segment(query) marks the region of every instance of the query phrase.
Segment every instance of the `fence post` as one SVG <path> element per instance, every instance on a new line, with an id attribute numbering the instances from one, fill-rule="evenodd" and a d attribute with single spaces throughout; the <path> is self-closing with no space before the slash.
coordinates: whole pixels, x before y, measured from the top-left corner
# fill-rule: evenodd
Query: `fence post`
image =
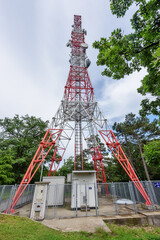
<path id="1" fill-rule="evenodd" d="M 96 217 L 98 214 L 97 210 L 98 204 L 97 191 L 97 184 L 94 183 L 94 187 L 95 195 L 95 203 L 96 213 Z"/>
<path id="2" fill-rule="evenodd" d="M 136 201 L 139 203 L 141 202 L 140 197 L 140 193 L 135 185 L 133 185 L 134 188 Z M 142 182 L 141 181 L 141 183 L 142 183 Z M 142 185 L 143 187 L 143 184 Z"/>
<path id="3" fill-rule="evenodd" d="M 87 202 L 88 198 L 87 200 L 87 195 L 86 182 L 85 184 L 85 196 L 86 208 L 86 217 L 87 215 Z"/>
<path id="4" fill-rule="evenodd" d="M 116 204 L 117 198 L 115 189 L 115 185 L 112 181 L 111 186 L 111 188 L 113 196 L 114 201 L 115 211 L 115 212 L 117 216 L 119 214 L 118 210 L 117 203 Z"/>
<path id="5" fill-rule="evenodd" d="M 15 186 L 13 185 L 11 189 L 10 194 L 7 205 L 7 208 L 8 210 L 12 202 L 13 196 L 14 198 L 15 190 Z"/>
<path id="6" fill-rule="evenodd" d="M 49 187 L 50 187 L 48 183 L 47 188 L 46 201 L 45 208 L 44 219 L 49 217 L 47 215 L 48 213 L 48 199 L 49 191 Z"/>
<path id="7" fill-rule="evenodd" d="M 33 201 L 33 198 L 35 189 L 35 185 L 36 184 L 32 185 L 31 191 L 32 191 L 31 197 L 31 201 Z"/>
<path id="8" fill-rule="evenodd" d="M 157 204 L 158 206 L 158 203 L 156 195 L 151 181 L 148 181 L 148 183 L 150 187 L 153 198 L 154 204 Z"/>
<path id="9" fill-rule="evenodd" d="M 58 198 L 58 184 L 56 182 L 55 190 L 56 188 L 55 201 L 56 199 L 55 204 L 55 218 L 57 218 L 57 207 L 58 205 L 57 204 L 58 200 L 57 202 Z"/>
<path id="10" fill-rule="evenodd" d="M 149 197 L 151 201 L 152 206 L 152 210 L 155 211 L 155 207 L 154 203 L 153 196 L 151 188 L 150 184 L 149 186 L 149 181 L 145 181 L 146 189 L 147 187 Z"/>
<path id="11" fill-rule="evenodd" d="M 44 160 L 41 165 L 41 170 L 40 179 L 40 183 L 42 180 L 42 176 L 43 172 Z"/>
<path id="12" fill-rule="evenodd" d="M 30 185 L 28 185 L 26 190 L 27 190 L 26 203 L 30 202 L 29 201 L 29 197 L 31 197 L 29 195 Z"/>
<path id="13" fill-rule="evenodd" d="M 119 183 L 119 187 L 120 197 L 123 198 L 122 190 L 121 185 L 121 183 Z"/>
<path id="14" fill-rule="evenodd" d="M 76 185 L 76 218 L 77 216 L 77 199 L 78 201 L 77 192 L 77 182 Z"/>
<path id="15" fill-rule="evenodd" d="M 137 213 L 137 208 L 136 203 L 135 196 L 133 188 L 132 182 L 129 181 L 128 185 L 131 198 L 132 202 L 133 200 L 134 212 Z"/>
<path id="16" fill-rule="evenodd" d="M 125 186 L 125 183 L 123 183 L 124 196 L 126 199 L 127 197 Z"/>
<path id="17" fill-rule="evenodd" d="M 2 189 L 1 195 L 0 198 L 0 205 L 3 198 L 3 196 L 5 189 L 6 185 L 4 185 Z"/>

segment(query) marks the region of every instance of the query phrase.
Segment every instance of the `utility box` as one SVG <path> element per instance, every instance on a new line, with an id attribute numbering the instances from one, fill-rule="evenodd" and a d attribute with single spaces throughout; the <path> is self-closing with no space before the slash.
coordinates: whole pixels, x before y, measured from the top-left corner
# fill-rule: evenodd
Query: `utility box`
<path id="1" fill-rule="evenodd" d="M 64 198 L 65 182 L 65 177 L 63 176 L 46 176 L 48 177 L 43 177 L 43 182 L 50 182 L 48 187 L 47 200 L 47 205 L 50 206 L 59 206 L 64 204 Z"/>
<path id="2" fill-rule="evenodd" d="M 97 188 L 96 175 L 96 171 L 73 171 L 72 174 L 72 190 L 71 205 L 71 209 L 75 209 L 75 208 L 79 209 L 85 206 L 89 207 L 90 208 L 96 208 L 98 207 L 97 194 Z"/>
<path id="3" fill-rule="evenodd" d="M 35 183 L 35 188 L 33 200 L 32 205 L 30 218 L 36 220 L 42 220 L 44 219 L 46 203 L 47 189 L 49 182 L 39 182 Z"/>

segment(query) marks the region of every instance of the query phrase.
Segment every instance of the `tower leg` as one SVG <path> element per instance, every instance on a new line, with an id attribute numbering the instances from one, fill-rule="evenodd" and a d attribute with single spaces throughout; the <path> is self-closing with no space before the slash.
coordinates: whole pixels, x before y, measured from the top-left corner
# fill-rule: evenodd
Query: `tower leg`
<path id="1" fill-rule="evenodd" d="M 104 140 L 106 144 L 110 149 L 119 162 L 130 178 L 141 194 L 145 200 L 146 201 L 145 204 L 147 205 L 151 205 L 151 202 L 147 194 L 137 176 L 134 170 L 126 156 L 121 147 L 119 142 L 117 140 L 112 130 L 100 130 L 99 132 L 102 137 Z"/>
<path id="2" fill-rule="evenodd" d="M 28 185 L 32 179 L 39 168 L 51 149 L 53 149 L 54 152 L 54 146 L 56 142 L 62 131 L 63 130 L 48 129 L 42 141 L 41 141 L 37 151 L 28 168 L 14 196 L 11 204 L 8 209 L 6 209 L 5 213 L 12 213 L 14 212 L 14 208 L 19 199 L 22 195 Z"/>
<path id="3" fill-rule="evenodd" d="M 92 160 L 94 161 L 94 170 L 96 171 L 97 181 L 98 185 L 100 180 L 101 182 L 106 184 L 104 185 L 106 193 L 107 194 L 109 194 L 107 183 L 107 182 L 104 169 L 103 158 L 101 151 L 100 145 L 96 147 L 90 148 L 90 152 L 92 156 Z"/>
<path id="4" fill-rule="evenodd" d="M 66 148 L 61 147 L 59 146 L 55 146 L 55 149 L 53 155 L 51 164 L 48 176 L 54 175 L 52 176 L 54 176 L 58 169 L 61 161 L 62 161 L 62 158 L 65 152 Z M 58 152 L 61 151 L 61 153 Z"/>

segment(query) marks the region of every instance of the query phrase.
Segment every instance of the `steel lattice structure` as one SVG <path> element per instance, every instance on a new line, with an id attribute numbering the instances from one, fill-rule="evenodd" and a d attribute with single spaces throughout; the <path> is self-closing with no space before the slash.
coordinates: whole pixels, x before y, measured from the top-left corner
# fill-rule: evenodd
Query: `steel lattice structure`
<path id="1" fill-rule="evenodd" d="M 144 198 L 147 205 L 152 204 L 146 193 L 129 161 L 123 151 L 118 141 L 112 131 L 107 121 L 101 112 L 95 97 L 92 85 L 89 77 L 87 68 L 90 64 L 90 60 L 86 57 L 86 50 L 88 46 L 85 42 L 85 38 L 86 30 L 82 29 L 81 22 L 81 16 L 74 15 L 74 25 L 72 25 L 71 39 L 67 44 L 67 46 L 71 47 L 70 70 L 64 92 L 64 95 L 60 105 L 55 115 L 52 120 L 50 128 L 55 133 L 51 134 L 51 130 L 48 130 L 35 155 L 13 199 L 11 206 L 6 212 L 13 211 L 13 208 L 24 191 L 26 186 L 31 180 L 37 170 L 44 160 L 46 155 L 52 148 L 53 152 L 49 173 L 49 176 L 54 175 L 57 170 L 69 143 L 73 135 L 75 136 L 74 153 L 74 170 L 83 170 L 83 140 L 85 140 L 90 151 L 97 175 L 97 182 L 101 181 L 101 182 L 106 183 L 106 193 L 108 193 L 107 183 L 104 168 L 102 152 L 96 137 L 99 132 L 108 147 L 113 153 Z M 35 172 L 32 167 L 37 165 Z M 46 146 L 50 147 L 46 153 Z M 48 144 L 48 139 L 51 140 Z M 54 140 L 52 136 L 55 136 Z"/>

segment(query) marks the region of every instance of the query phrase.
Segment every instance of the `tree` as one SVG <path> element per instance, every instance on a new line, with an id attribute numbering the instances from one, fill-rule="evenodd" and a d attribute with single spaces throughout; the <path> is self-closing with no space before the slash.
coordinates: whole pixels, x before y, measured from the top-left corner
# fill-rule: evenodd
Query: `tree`
<path id="1" fill-rule="evenodd" d="M 150 179 L 145 159 L 143 153 L 143 145 L 155 138 L 158 138 L 160 134 L 160 130 L 156 120 L 152 121 L 151 123 L 147 117 L 136 117 L 135 114 L 131 113 L 125 116 L 125 117 L 125 121 L 122 123 L 114 123 L 113 128 L 116 132 L 118 134 L 116 134 L 119 138 L 121 143 L 122 143 L 124 149 L 125 149 L 131 164 L 137 168 L 135 163 L 136 163 L 135 159 L 138 158 L 138 160 L 141 159 L 145 171 L 146 177 L 149 181 Z M 139 153 L 137 156 L 137 149 Z"/>
<path id="2" fill-rule="evenodd" d="M 140 112 L 141 115 L 144 116 L 151 113 L 160 117 L 160 73 L 159 69 L 160 65 L 160 33 L 159 29 L 160 19 L 160 0 L 127 0 L 129 1 L 121 0 L 110 0 L 112 4 L 110 4 L 112 13 L 119 17 L 123 17 L 128 9 L 132 4 L 136 4 L 137 8 L 130 21 L 132 26 L 133 32 L 125 36 L 123 32 L 120 28 L 113 31 L 108 39 L 102 37 L 100 41 L 96 41 L 93 43 L 93 47 L 99 50 L 97 65 L 104 65 L 105 68 L 102 74 L 117 80 L 122 78 L 126 75 L 132 74 L 135 71 L 140 71 L 142 67 L 146 68 L 148 73 L 142 80 L 142 84 L 140 88 L 138 88 L 138 92 L 145 96 L 148 93 L 155 97 L 151 100 L 147 98 L 141 101 L 142 110 Z"/>
<path id="3" fill-rule="evenodd" d="M 158 140 L 155 140 L 151 141 L 144 145 L 144 149 L 143 154 L 146 160 L 147 164 L 152 170 L 152 173 L 153 171 L 155 175 L 155 179 L 159 179 L 160 162 L 160 141 Z"/>
<path id="4" fill-rule="evenodd" d="M 57 173 L 56 171 L 56 176 L 65 176 L 65 178 L 67 178 L 67 174 L 72 173 L 72 172 L 74 169 L 74 158 L 75 157 L 71 156 L 66 160 L 64 160 L 64 163 L 62 167 L 58 169 Z"/>
<path id="5" fill-rule="evenodd" d="M 48 123 L 48 121 L 45 122 L 39 118 L 34 117 L 32 116 L 30 117 L 27 115 L 20 117 L 16 115 L 12 118 L 10 118 L 0 119 L 0 148 L 3 154 L 5 154 L 5 158 L 9 158 L 10 160 L 10 164 L 12 167 L 12 169 L 7 166 L 14 175 L 14 181 L 12 182 L 18 183 L 20 182 L 28 167 L 39 145 L 39 143 L 43 137 L 45 133 Z M 1 160 L 0 164 L 2 168 L 4 163 L 5 162 L 2 157 L 3 156 L 0 156 Z"/>
<path id="6" fill-rule="evenodd" d="M 4 150 L 0 150 L 0 185 L 9 184 L 13 183 L 14 181 L 14 176 L 12 164 L 13 164 L 13 154 L 11 150 L 9 149 L 5 150 L 4 152 Z"/>
<path id="7" fill-rule="evenodd" d="M 91 156 L 89 150 L 90 149 L 84 149 L 83 152 L 83 169 L 86 170 L 94 170 L 93 161 L 91 160 Z"/>

